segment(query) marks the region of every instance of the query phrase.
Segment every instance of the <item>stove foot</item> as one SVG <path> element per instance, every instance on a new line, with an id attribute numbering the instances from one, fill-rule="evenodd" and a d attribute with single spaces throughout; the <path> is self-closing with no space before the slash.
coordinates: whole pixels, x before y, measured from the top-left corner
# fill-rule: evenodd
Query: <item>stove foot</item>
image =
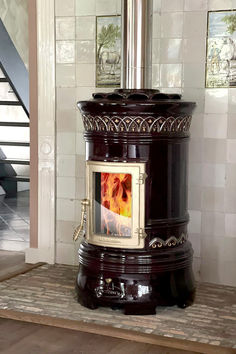
<path id="1" fill-rule="evenodd" d="M 195 289 L 193 292 L 189 293 L 189 294 L 188 298 L 180 300 L 177 301 L 177 305 L 178 307 L 183 309 L 188 307 L 192 305 L 194 303 L 195 295 Z"/>
<path id="2" fill-rule="evenodd" d="M 127 315 L 152 315 L 156 314 L 156 306 L 152 304 L 130 304 L 124 306 L 124 314 Z"/>
<path id="3" fill-rule="evenodd" d="M 94 301 L 93 299 L 87 296 L 88 297 L 84 297 L 78 296 L 78 302 L 83 306 L 90 309 L 94 310 L 98 308 L 98 306 Z"/>

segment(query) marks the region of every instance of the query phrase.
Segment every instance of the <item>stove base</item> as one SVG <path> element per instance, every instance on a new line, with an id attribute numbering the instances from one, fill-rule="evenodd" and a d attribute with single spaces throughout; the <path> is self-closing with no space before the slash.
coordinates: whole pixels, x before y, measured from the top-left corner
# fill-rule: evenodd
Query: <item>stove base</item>
<path id="1" fill-rule="evenodd" d="M 194 300 L 195 292 L 194 276 L 192 270 L 192 248 L 190 242 L 185 243 L 174 250 L 158 250 L 145 255 L 146 266 L 143 264 L 144 256 L 141 252 L 134 253 L 124 252 L 115 261 L 115 252 L 95 246 L 82 244 L 82 250 L 80 250 L 80 263 L 76 286 L 78 301 L 81 305 L 94 310 L 100 306 L 106 306 L 114 309 L 119 308 L 123 309 L 125 314 L 130 315 L 143 315 L 156 314 L 156 306 L 170 306 L 175 305 L 184 308 L 192 304 Z M 132 260 L 132 266 L 128 263 Z M 126 253 L 126 260 L 123 258 Z M 132 268 L 133 273 L 129 273 Z"/>

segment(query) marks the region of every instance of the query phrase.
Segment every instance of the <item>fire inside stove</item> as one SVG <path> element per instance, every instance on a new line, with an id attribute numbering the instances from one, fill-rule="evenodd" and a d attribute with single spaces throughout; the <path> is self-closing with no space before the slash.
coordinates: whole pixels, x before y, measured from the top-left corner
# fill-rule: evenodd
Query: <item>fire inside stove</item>
<path id="1" fill-rule="evenodd" d="M 132 175 L 123 173 L 106 173 L 94 172 L 95 180 L 95 214 L 95 233 L 108 236 L 125 237 L 131 237 L 132 231 Z"/>

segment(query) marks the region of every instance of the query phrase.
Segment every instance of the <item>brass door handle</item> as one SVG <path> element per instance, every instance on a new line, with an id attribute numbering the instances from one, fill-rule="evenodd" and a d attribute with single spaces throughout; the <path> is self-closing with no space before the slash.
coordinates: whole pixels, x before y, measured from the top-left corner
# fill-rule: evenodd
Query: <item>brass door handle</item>
<path id="1" fill-rule="evenodd" d="M 84 228 L 86 221 L 86 209 L 88 205 L 89 207 L 89 200 L 87 199 L 83 199 L 81 202 L 81 219 L 80 223 L 76 228 L 73 235 L 73 241 L 77 241 L 77 240 L 81 234 L 82 231 L 84 236 L 85 234 L 85 228 Z"/>

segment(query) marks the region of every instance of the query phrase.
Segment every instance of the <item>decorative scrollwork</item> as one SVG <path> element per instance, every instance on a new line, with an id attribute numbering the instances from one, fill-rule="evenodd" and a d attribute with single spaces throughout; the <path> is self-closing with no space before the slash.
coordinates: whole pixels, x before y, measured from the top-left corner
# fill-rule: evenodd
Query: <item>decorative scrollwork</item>
<path id="1" fill-rule="evenodd" d="M 153 239 L 149 242 L 149 247 L 152 248 L 158 248 L 169 247 L 173 247 L 182 244 L 187 241 L 189 235 L 182 233 L 180 237 L 178 238 L 177 238 L 174 236 L 169 237 L 167 240 L 164 240 L 158 237 L 157 237 Z"/>
<path id="2" fill-rule="evenodd" d="M 130 132 L 147 133 L 176 132 L 188 132 L 190 127 L 191 121 L 191 116 L 183 116 L 173 117 L 171 116 L 167 118 L 161 116 L 157 117 L 149 116 L 142 117 L 144 116 L 107 116 L 109 115 L 101 116 L 97 115 L 95 116 L 88 114 L 83 114 L 83 120 L 84 126 L 86 131 L 109 132 Z"/>

